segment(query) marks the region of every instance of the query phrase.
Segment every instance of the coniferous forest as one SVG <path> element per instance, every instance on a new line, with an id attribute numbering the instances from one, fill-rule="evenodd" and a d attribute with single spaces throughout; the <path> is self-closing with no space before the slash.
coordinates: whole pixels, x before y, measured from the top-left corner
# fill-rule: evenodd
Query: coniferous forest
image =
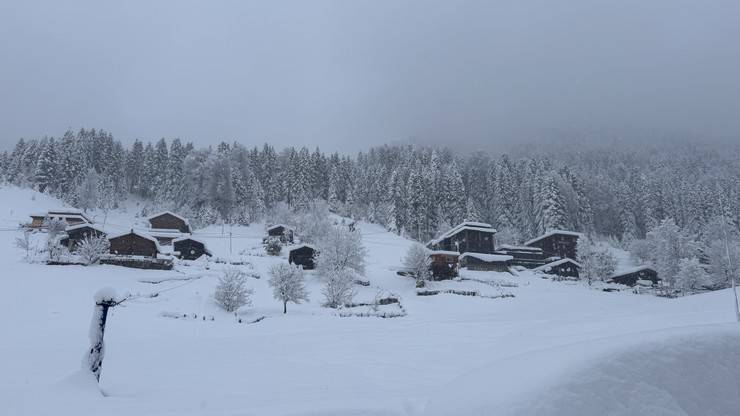
<path id="1" fill-rule="evenodd" d="M 61 137 L 18 141 L 12 151 L 0 154 L 0 174 L 4 182 L 29 187 L 57 196 L 79 208 L 115 209 L 125 198 L 136 197 L 144 201 L 144 212 L 172 208 L 202 225 L 223 222 L 243 225 L 260 219 L 280 202 L 299 210 L 315 199 L 323 199 L 338 213 L 384 225 L 387 229 L 424 241 L 465 219 L 489 222 L 499 230 L 499 239 L 517 243 L 552 229 L 576 230 L 625 241 L 645 238 L 647 232 L 665 219 L 673 219 L 679 228 L 699 238 L 713 218 L 722 215 L 736 226 L 740 221 L 740 156 L 737 147 L 682 144 L 656 145 L 651 151 L 616 145 L 581 147 L 574 145 L 553 146 L 554 152 L 542 147 L 529 153 L 519 150 L 511 154 L 491 154 L 483 152 L 459 154 L 447 149 L 410 146 L 378 146 L 351 156 L 305 148 L 276 149 L 268 144 L 250 149 L 238 143 L 222 143 L 215 147 L 197 148 L 178 139 L 123 144 L 103 129 L 68 131 Z"/>

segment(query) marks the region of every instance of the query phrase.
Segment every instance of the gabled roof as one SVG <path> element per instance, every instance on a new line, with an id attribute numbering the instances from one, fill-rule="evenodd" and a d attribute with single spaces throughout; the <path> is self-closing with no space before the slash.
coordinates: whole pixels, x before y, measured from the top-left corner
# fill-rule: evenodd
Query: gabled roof
<path id="1" fill-rule="evenodd" d="M 548 269 L 549 268 L 557 266 L 565 263 L 569 263 L 573 264 L 577 267 L 579 268 L 581 267 L 580 263 L 576 262 L 576 261 L 569 258 L 565 258 L 555 261 L 551 262 L 541 266 L 534 268 L 533 271 L 543 271 Z"/>
<path id="2" fill-rule="evenodd" d="M 284 224 L 274 224 L 274 225 L 267 227 L 267 231 L 268 231 L 281 227 L 292 230 L 292 228 Z"/>
<path id="3" fill-rule="evenodd" d="M 552 230 L 540 236 L 523 243 L 527 246 L 533 243 L 548 237 L 555 235 L 564 235 L 575 236 L 580 238 L 584 235 L 583 233 L 561 230 Z"/>
<path id="4" fill-rule="evenodd" d="M 105 231 L 101 228 L 96 225 L 89 223 L 80 223 L 82 224 L 73 225 L 66 227 L 65 232 L 73 231 L 79 229 L 86 228 L 90 228 L 95 230 L 101 233 L 105 234 Z"/>
<path id="5" fill-rule="evenodd" d="M 619 270 L 609 277 L 610 279 L 613 278 L 622 276 L 634 273 L 645 270 L 649 270 L 655 272 L 657 271 L 651 266 L 647 265 L 641 265 L 639 266 L 633 267 Z"/>
<path id="6" fill-rule="evenodd" d="M 195 242 L 199 243 L 203 245 L 204 252 L 208 254 L 208 255 L 212 255 L 211 251 L 208 249 L 206 243 L 201 240 L 192 237 L 188 235 L 186 235 L 172 240 L 172 245 L 173 249 L 176 243 L 189 240 Z"/>
<path id="7" fill-rule="evenodd" d="M 165 211 L 155 214 L 151 215 L 147 217 L 146 216 L 146 220 L 150 220 L 164 215 L 170 215 L 182 220 L 183 221 L 187 224 L 189 224 L 188 220 L 185 218 L 181 216 L 170 211 Z"/>
<path id="8" fill-rule="evenodd" d="M 293 251 L 304 247 L 309 248 L 315 251 L 319 251 L 317 247 L 310 244 L 304 243 L 291 247 L 289 251 Z"/>
<path id="9" fill-rule="evenodd" d="M 491 225 L 486 223 L 472 222 L 464 222 L 447 231 L 439 237 L 431 240 L 426 244 L 431 245 L 436 244 L 443 240 L 452 236 L 460 232 L 465 230 L 469 230 L 490 233 L 495 234 L 497 231 Z"/>
<path id="10" fill-rule="evenodd" d="M 513 256 L 508 255 L 488 254 L 482 253 L 466 252 L 460 256 L 460 260 L 463 260 L 464 258 L 471 257 L 478 259 L 485 262 L 504 262 L 508 261 L 513 260 Z"/>
<path id="11" fill-rule="evenodd" d="M 157 239 L 147 234 L 133 230 L 130 231 L 109 236 L 108 235 L 108 240 L 110 240 L 121 237 L 131 234 L 144 238 L 155 243 L 157 251 L 160 252 L 161 248 L 159 243 Z"/>
<path id="12" fill-rule="evenodd" d="M 38 213 L 30 214 L 31 218 L 38 217 L 43 218 L 48 216 L 51 217 L 78 218 L 83 219 L 89 223 L 93 223 L 83 212 L 76 210 L 50 210 L 43 213 Z"/>

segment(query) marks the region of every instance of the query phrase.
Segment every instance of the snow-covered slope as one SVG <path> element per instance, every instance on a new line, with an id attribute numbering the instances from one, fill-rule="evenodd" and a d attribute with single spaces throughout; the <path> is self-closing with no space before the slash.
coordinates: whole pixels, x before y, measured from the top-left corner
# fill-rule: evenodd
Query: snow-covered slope
<path id="1" fill-rule="evenodd" d="M 654 394 L 630 395 L 626 389 L 613 396 L 637 401 L 639 405 L 657 404 L 665 415 L 698 414 L 674 397 L 681 388 L 703 382 L 708 375 L 689 366 L 681 378 L 685 384 L 663 390 L 637 367 L 662 371 L 668 357 L 708 364 L 702 350 L 733 363 L 737 354 L 724 352 L 734 329 L 730 292 L 722 291 L 673 300 L 622 293 L 602 293 L 577 284 L 551 282 L 525 271 L 516 276 L 504 273 L 467 272 L 463 276 L 471 281 L 431 283 L 430 290 L 455 288 L 492 295 L 503 289 L 516 297 L 495 299 L 447 294 L 416 296 L 413 280 L 395 274 L 410 242 L 376 225 L 359 224 L 368 252 L 367 279 L 371 286 L 360 288 L 357 301 L 370 300 L 379 292 L 399 296 L 407 316 L 393 319 L 344 317 L 321 306 L 320 278 L 313 273 L 307 275 L 310 303 L 289 306 L 285 316 L 266 283 L 268 266 L 287 259 L 264 256 L 259 244 L 265 231 L 262 224 L 223 230 L 216 226 L 195 232 L 218 257 L 245 261 L 244 270 L 260 278 L 250 279 L 254 302 L 237 317 L 220 310 L 211 299 L 222 264 L 181 264 L 173 271 L 148 271 L 109 266 L 49 266 L 22 262 L 23 252 L 12 245 L 17 232 L 0 232 L 0 297 L 0 410 L 9 415 L 161 414 L 194 415 L 390 415 L 465 414 L 446 406 L 469 399 L 471 411 L 500 412 L 507 397 L 509 409 L 524 409 L 541 414 L 564 414 L 560 396 L 582 401 L 587 411 L 608 387 L 585 375 L 593 372 L 619 380 L 640 379 L 647 392 L 670 391 L 657 402 Z M 78 376 L 82 356 L 88 346 L 87 330 L 93 310 L 93 293 L 106 286 L 142 296 L 112 310 L 106 331 L 106 356 L 99 388 Z M 1 211 L 5 219 L 24 219 L 25 211 L 37 211 L 61 205 L 56 200 L 14 188 L 0 188 Z M 132 209 L 111 213 L 107 221 L 123 228 L 137 220 Z M 536 395 L 543 408 L 521 407 L 515 398 Z M 716 368 L 728 382 L 740 372 L 736 366 Z M 500 290 L 491 281 L 512 283 Z M 546 371 L 553 377 L 540 380 L 535 376 Z M 727 385 L 740 397 L 737 383 Z M 509 382 L 517 377 L 533 383 Z"/>

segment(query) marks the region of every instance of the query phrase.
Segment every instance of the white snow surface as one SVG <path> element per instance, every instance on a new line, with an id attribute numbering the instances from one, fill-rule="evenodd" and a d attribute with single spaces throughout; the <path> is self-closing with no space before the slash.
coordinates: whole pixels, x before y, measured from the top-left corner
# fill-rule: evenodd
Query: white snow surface
<path id="1" fill-rule="evenodd" d="M 247 227 L 232 227 L 232 252 L 229 256 L 229 229 L 216 226 L 194 231 L 193 237 L 206 242 L 216 257 L 242 264 L 230 266 L 207 259 L 177 262 L 173 271 L 142 270 L 111 266 L 53 266 L 26 263 L 14 242 L 20 231 L 0 231 L 0 260 L 4 266 L 0 278 L 0 414 L 15 415 L 331 415 L 637 415 L 730 415 L 740 408 L 740 325 L 734 322 L 731 292 L 727 290 L 668 300 L 626 291 L 606 293 L 577 282 L 552 282 L 525 270 L 513 274 L 461 270 L 461 281 L 432 282 L 431 288 L 473 290 L 489 296 L 501 292 L 501 282 L 517 283 L 503 289 L 516 296 L 499 299 L 449 294 L 417 297 L 414 278 L 397 276 L 410 242 L 373 224 L 358 223 L 368 254 L 365 278 L 371 286 L 357 286 L 356 303 L 371 302 L 377 295 L 398 297 L 407 315 L 397 318 L 341 317 L 338 311 L 322 308 L 321 279 L 314 270 L 305 273 L 310 302 L 299 305 L 289 304 L 287 316 L 267 285 L 269 266 L 287 260 L 287 250 L 279 257 L 266 256 L 261 243 L 266 230 L 261 222 Z M 94 294 L 106 286 L 132 297 L 109 312 L 105 335 L 105 357 L 99 386 L 80 370 L 80 359 L 89 347 L 88 328 L 94 309 Z M 240 309 L 238 318 L 220 309 L 211 297 L 224 267 L 238 267 L 248 273 L 253 305 Z M 13 187 L 0 187 L 0 218 L 7 228 L 27 220 L 27 214 L 63 204 L 47 196 Z M 136 222 L 134 201 L 123 210 L 89 214 L 107 231 L 128 231 Z"/>

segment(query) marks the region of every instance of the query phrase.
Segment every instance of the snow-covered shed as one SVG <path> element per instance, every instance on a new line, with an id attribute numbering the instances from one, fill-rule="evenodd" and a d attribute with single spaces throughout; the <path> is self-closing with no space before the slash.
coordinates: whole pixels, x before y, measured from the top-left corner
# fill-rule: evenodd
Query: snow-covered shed
<path id="1" fill-rule="evenodd" d="M 658 276 L 657 271 L 649 266 L 644 265 L 621 270 L 612 275 L 607 282 L 620 284 L 628 286 L 635 286 L 639 280 L 650 281 L 654 284 L 656 284 L 661 280 Z"/>
<path id="2" fill-rule="evenodd" d="M 170 230 L 176 230 L 183 233 L 189 233 L 191 232 L 189 223 L 187 219 L 170 211 L 165 211 L 146 217 L 151 229 Z"/>
<path id="3" fill-rule="evenodd" d="M 282 224 L 275 224 L 268 227 L 267 230 L 268 237 L 276 237 L 280 239 L 284 243 L 293 243 L 293 229 L 286 225 Z"/>
<path id="4" fill-rule="evenodd" d="M 301 244 L 289 250 L 289 263 L 296 265 L 302 266 L 302 268 L 306 270 L 310 270 L 314 269 L 315 265 L 314 261 L 317 250 L 315 246 L 308 244 Z"/>
<path id="5" fill-rule="evenodd" d="M 524 246 L 535 247 L 542 249 L 545 258 L 556 257 L 563 258 L 576 258 L 576 250 L 578 239 L 584 234 L 576 232 L 561 230 L 553 230 L 526 242 Z"/>
<path id="6" fill-rule="evenodd" d="M 161 251 L 158 241 L 154 237 L 132 230 L 131 231 L 109 237 L 110 249 L 111 254 L 131 256 L 142 256 L 156 258 Z"/>
<path id="7" fill-rule="evenodd" d="M 467 252 L 459 256 L 461 266 L 467 268 L 468 270 L 491 271 L 509 271 L 510 263 L 513 257 L 509 255 L 492 254 L 484 253 Z"/>
<path id="8" fill-rule="evenodd" d="M 458 276 L 459 256 L 461 255 L 455 251 L 434 250 L 429 252 L 429 255 L 431 262 L 430 268 L 434 279 L 450 279 Z"/>
<path id="9" fill-rule="evenodd" d="M 106 233 L 99 227 L 95 225 L 87 223 L 82 223 L 76 225 L 68 226 L 65 230 L 65 236 L 60 239 L 60 244 L 66 246 L 71 250 L 75 248 L 79 243 L 87 238 L 101 237 L 105 237 Z"/>
<path id="10" fill-rule="evenodd" d="M 427 243 L 427 247 L 432 250 L 453 251 L 461 253 L 469 252 L 493 254 L 495 251 L 495 235 L 496 231 L 490 224 L 478 222 L 472 222 L 468 221 L 460 224 L 447 231 L 439 237 Z"/>
<path id="11" fill-rule="evenodd" d="M 178 258 L 189 260 L 195 260 L 204 255 L 211 257 L 212 253 L 208 249 L 205 243 L 189 236 L 185 236 L 172 240 L 173 248 Z"/>
<path id="12" fill-rule="evenodd" d="M 581 265 L 577 262 L 569 258 L 565 258 L 534 268 L 533 270 L 547 274 L 551 274 L 563 277 L 569 277 L 578 278 Z"/>
<path id="13" fill-rule="evenodd" d="M 44 213 L 31 214 L 30 216 L 32 219 L 30 226 L 32 228 L 43 228 L 46 220 L 47 219 L 63 220 L 69 225 L 74 225 L 93 222 L 85 214 L 80 211 L 62 209 L 64 210 L 50 210 Z"/>

